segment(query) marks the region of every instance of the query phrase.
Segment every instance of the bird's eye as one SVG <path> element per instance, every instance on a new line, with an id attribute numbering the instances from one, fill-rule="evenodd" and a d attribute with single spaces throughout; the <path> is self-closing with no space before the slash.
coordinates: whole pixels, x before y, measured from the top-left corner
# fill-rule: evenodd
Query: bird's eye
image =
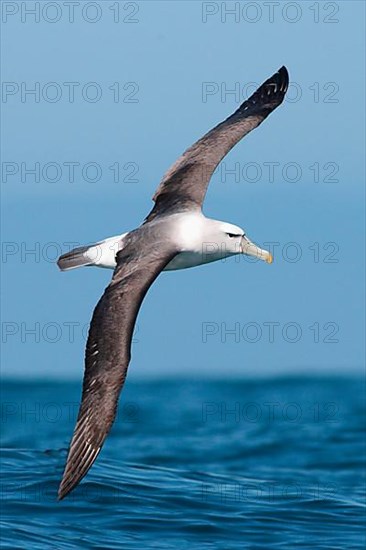
<path id="1" fill-rule="evenodd" d="M 231 233 L 227 233 L 227 235 L 231 238 L 233 238 L 237 236 L 236 234 Z"/>

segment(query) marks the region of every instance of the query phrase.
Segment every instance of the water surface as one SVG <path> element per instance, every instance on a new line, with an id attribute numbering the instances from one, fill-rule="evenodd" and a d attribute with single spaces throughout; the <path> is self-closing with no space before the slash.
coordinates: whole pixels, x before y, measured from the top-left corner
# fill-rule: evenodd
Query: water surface
<path id="1" fill-rule="evenodd" d="M 2 548 L 23 549 L 157 549 L 261 549 L 268 548 L 364 549 L 365 498 L 365 458 L 363 381 L 355 378 L 283 378 L 275 380 L 245 381 L 178 381 L 128 382 L 123 392 L 117 421 L 96 463 L 78 488 L 60 503 L 55 500 L 76 416 L 80 392 L 80 384 L 63 382 L 33 383 L 6 382 L 2 386 Z"/>

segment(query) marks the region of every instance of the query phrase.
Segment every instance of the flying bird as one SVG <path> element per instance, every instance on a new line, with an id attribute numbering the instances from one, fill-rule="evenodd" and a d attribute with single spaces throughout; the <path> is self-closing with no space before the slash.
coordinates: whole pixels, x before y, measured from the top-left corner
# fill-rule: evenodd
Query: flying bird
<path id="1" fill-rule="evenodd" d="M 112 279 L 95 308 L 90 325 L 85 354 L 85 368 L 81 403 L 76 424 L 68 453 L 66 465 L 57 497 L 62 500 L 75 487 L 86 474 L 96 459 L 115 419 L 119 396 L 125 380 L 130 359 L 131 340 L 137 315 L 144 297 L 161 271 L 183 269 L 219 260 L 237 254 L 245 254 L 272 263 L 271 254 L 252 243 L 241 228 L 228 223 L 207 218 L 202 212 L 202 206 L 212 174 L 225 155 L 246 135 L 261 124 L 267 116 L 283 102 L 289 83 L 287 68 L 283 67 L 267 80 L 227 119 L 215 127 L 185 151 L 165 174 L 153 197 L 154 206 L 140 227 L 129 232 L 103 240 L 93 245 L 77 248 L 61 256 L 57 263 L 62 272 L 83 266 L 96 266 L 114 269 Z"/>

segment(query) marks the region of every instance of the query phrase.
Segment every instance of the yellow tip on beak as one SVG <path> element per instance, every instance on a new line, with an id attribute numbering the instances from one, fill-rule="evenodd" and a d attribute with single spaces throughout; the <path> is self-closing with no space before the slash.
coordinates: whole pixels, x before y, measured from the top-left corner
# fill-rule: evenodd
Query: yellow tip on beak
<path id="1" fill-rule="evenodd" d="M 272 254 L 269 253 L 268 258 L 267 256 L 266 262 L 269 264 L 273 263 L 273 258 Z"/>

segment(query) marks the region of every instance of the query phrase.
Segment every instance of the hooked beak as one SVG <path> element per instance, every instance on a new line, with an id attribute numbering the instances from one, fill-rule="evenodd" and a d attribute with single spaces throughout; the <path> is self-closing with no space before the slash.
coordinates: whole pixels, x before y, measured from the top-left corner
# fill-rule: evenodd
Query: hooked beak
<path id="1" fill-rule="evenodd" d="M 245 236 L 243 236 L 240 244 L 241 252 L 246 255 L 258 258 L 270 264 L 274 261 L 271 253 L 258 247 Z"/>

